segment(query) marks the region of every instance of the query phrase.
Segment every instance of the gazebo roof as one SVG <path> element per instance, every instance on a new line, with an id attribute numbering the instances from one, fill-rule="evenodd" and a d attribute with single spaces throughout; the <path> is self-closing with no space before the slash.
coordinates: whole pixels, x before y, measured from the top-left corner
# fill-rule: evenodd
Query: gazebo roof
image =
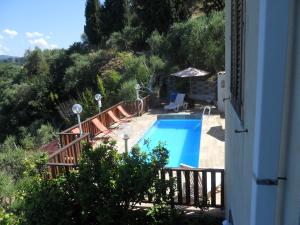
<path id="1" fill-rule="evenodd" d="M 196 69 L 191 67 L 190 67 L 186 69 L 175 73 L 171 74 L 171 76 L 182 77 L 180 78 L 191 77 L 201 77 L 209 75 L 209 72 L 208 72 L 201 70 Z"/>

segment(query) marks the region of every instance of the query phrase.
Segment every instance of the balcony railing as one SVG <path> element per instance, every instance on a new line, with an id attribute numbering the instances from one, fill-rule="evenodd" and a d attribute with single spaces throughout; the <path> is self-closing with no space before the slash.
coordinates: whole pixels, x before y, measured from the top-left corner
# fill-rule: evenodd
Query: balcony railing
<path id="1" fill-rule="evenodd" d="M 59 134 L 60 144 L 61 148 L 49 156 L 49 161 L 48 166 L 51 177 L 56 177 L 61 174 L 67 171 L 76 166 L 80 157 L 81 152 L 82 148 L 82 142 L 91 142 L 95 136 L 99 133 L 98 130 L 91 121 L 95 118 L 98 118 L 103 125 L 109 128 L 114 122 L 108 115 L 108 111 L 112 111 L 118 118 L 122 118 L 123 116 L 119 111 L 117 107 L 120 105 L 129 113 L 133 115 L 137 114 L 138 108 L 138 101 L 123 101 L 89 118 L 82 122 L 82 128 L 84 135 L 80 137 L 80 134 L 75 134 L 71 132 L 73 129 L 78 127 L 78 125 L 73 126 L 65 130 Z M 142 114 L 149 110 L 149 96 L 143 97 L 143 105 Z"/>
<path id="2" fill-rule="evenodd" d="M 207 207 L 224 208 L 224 169 L 218 169 L 184 168 L 166 168 L 160 175 L 161 179 L 166 180 L 175 179 L 175 190 L 173 194 L 169 189 L 169 193 L 171 196 L 173 205 L 181 205 L 203 207 Z M 148 196 L 147 201 L 150 202 L 154 202 L 155 200 Z"/>
<path id="3" fill-rule="evenodd" d="M 136 101 L 123 101 L 105 110 L 100 113 L 93 116 L 85 120 L 81 123 L 82 127 L 83 133 L 87 133 L 89 134 L 91 139 L 92 139 L 99 133 L 98 130 L 92 122 L 93 118 L 98 118 L 99 120 L 104 126 L 109 127 L 114 124 L 114 122 L 108 115 L 108 111 L 112 111 L 118 118 L 122 118 L 123 116 L 119 111 L 117 107 L 121 104 L 125 110 L 129 113 L 133 115 L 137 114 L 138 106 L 138 102 Z M 79 134 L 75 134 L 71 132 L 74 128 L 78 128 L 78 124 L 73 126 L 65 130 L 60 133 L 59 134 L 60 143 L 61 147 L 67 145 L 75 140 L 79 137 Z M 150 98 L 151 97 L 147 96 L 143 98 L 143 103 L 144 101 L 142 112 L 143 113 L 147 112 L 149 109 Z"/>

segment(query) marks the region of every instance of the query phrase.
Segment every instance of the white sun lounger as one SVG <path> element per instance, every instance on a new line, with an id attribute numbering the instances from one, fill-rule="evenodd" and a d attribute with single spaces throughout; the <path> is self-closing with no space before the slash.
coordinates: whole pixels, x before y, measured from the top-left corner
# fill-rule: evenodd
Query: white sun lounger
<path id="1" fill-rule="evenodd" d="M 170 102 L 170 104 L 169 104 L 165 106 L 164 105 L 164 110 L 175 110 L 177 112 L 179 111 L 180 107 L 184 107 L 184 103 L 185 105 L 184 100 L 185 94 L 182 94 L 178 93 L 174 102 Z"/>

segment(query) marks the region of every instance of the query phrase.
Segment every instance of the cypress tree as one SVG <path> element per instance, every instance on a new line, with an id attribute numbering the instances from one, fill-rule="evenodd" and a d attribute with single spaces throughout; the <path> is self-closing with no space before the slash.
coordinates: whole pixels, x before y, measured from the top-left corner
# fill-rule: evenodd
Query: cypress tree
<path id="1" fill-rule="evenodd" d="M 145 0 L 132 0 L 132 7 L 140 22 L 143 27 L 145 27 L 147 33 L 150 34 L 152 31 L 157 30 L 161 33 L 163 32 L 167 32 L 170 26 L 175 22 L 186 20 L 190 16 L 188 4 L 189 4 L 190 0 L 153 0 L 149 1 Z"/>
<path id="2" fill-rule="evenodd" d="M 136 15 L 137 15 L 138 20 L 145 29 L 148 34 L 149 34 L 154 30 L 158 30 L 159 32 L 163 32 L 167 31 L 168 28 L 172 18 L 171 13 L 171 9 L 168 4 L 169 0 L 153 0 L 149 1 L 141 0 L 133 0 L 132 2 L 132 6 Z"/>
<path id="3" fill-rule="evenodd" d="M 108 36 L 109 35 L 114 32 L 121 31 L 127 23 L 127 6 L 128 8 L 127 3 L 128 0 L 105 0 L 103 11 L 102 22 L 103 20 L 103 33 Z"/>
<path id="4" fill-rule="evenodd" d="M 101 18 L 101 10 L 99 0 L 87 0 L 86 4 L 85 13 L 86 20 L 86 24 L 84 28 L 84 31 L 87 37 L 88 43 L 91 45 L 99 45 L 101 42 L 102 34 L 101 27 L 102 29 Z"/>

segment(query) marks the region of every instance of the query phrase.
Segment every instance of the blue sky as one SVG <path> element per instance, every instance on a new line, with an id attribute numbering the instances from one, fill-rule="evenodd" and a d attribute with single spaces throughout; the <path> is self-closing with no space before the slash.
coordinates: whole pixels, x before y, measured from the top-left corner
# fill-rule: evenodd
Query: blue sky
<path id="1" fill-rule="evenodd" d="M 80 41 L 80 37 L 83 32 L 85 21 L 84 13 L 85 7 L 85 0 L 0 0 L 0 55 L 3 54 L 15 56 L 22 56 L 26 49 L 32 49 L 37 46 L 43 49 L 60 48 L 66 48 L 76 41 Z"/>

